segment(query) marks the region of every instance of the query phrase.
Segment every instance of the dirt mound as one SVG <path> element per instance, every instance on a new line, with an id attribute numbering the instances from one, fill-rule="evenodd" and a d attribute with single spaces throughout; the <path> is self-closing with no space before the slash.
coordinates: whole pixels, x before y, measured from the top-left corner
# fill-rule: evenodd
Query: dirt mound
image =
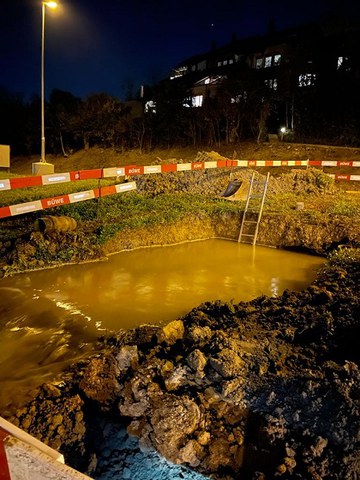
<path id="1" fill-rule="evenodd" d="M 135 177 L 138 192 L 151 196 L 167 193 L 181 192 L 196 195 L 207 195 L 216 196 L 223 192 L 231 179 L 236 179 L 243 182 L 242 193 L 246 195 L 252 173 L 255 172 L 256 179 L 265 182 L 266 175 L 260 173 L 248 168 L 232 168 L 226 167 L 222 169 L 210 169 L 203 171 L 190 171 L 162 174 L 144 175 Z M 271 175 L 268 190 L 269 195 L 275 195 L 285 193 L 306 194 L 319 195 L 325 193 L 334 193 L 336 189 L 334 180 L 320 170 L 310 168 L 305 170 L 296 169 L 276 176 Z"/>

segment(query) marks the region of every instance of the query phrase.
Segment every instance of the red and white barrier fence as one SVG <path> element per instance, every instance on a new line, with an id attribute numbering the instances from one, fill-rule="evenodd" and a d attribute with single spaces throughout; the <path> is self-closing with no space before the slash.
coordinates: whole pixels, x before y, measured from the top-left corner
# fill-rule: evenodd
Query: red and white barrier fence
<path id="1" fill-rule="evenodd" d="M 185 163 L 152 165 L 146 166 L 130 165 L 122 167 L 115 167 L 59 173 L 48 175 L 25 177 L 16 177 L 0 181 L 0 191 L 39 186 L 83 180 L 162 173 L 186 171 L 198 171 L 215 168 L 234 167 L 306 167 L 310 166 L 353 167 L 360 167 L 360 161 L 324 161 L 302 160 L 236 160 L 222 159 L 224 160 L 204 161 Z M 10 206 L 0 207 L 0 219 L 21 214 L 91 199 L 135 189 L 135 182 L 130 182 L 91 190 L 58 196 Z M 327 174 L 337 181 L 360 181 L 360 175 Z"/>
<path id="2" fill-rule="evenodd" d="M 87 170 L 83 170 L 39 176 L 23 177 L 16 177 L 4 180 L 0 180 L 0 191 L 11 190 L 21 188 L 50 185 L 83 180 L 107 178 L 125 176 L 132 176 L 145 174 L 164 173 L 180 171 L 203 170 L 209 168 L 220 168 L 228 166 L 233 167 L 237 166 L 237 161 L 229 160 L 221 160 L 212 162 L 198 162 L 175 164 L 168 164 L 144 166 L 132 165 L 121 167 L 115 167 Z"/>
<path id="3" fill-rule="evenodd" d="M 336 167 L 360 167 L 360 161 L 324 161 L 302 160 L 236 160 L 225 159 L 221 160 L 193 162 L 189 163 L 167 164 L 143 166 L 134 165 L 130 165 L 122 167 L 112 167 L 97 169 L 83 170 L 39 176 L 23 177 L 16 177 L 8 179 L 0 180 L 0 191 L 11 190 L 21 188 L 50 185 L 83 180 L 107 178 L 125 176 L 132 176 L 146 174 L 163 173 L 185 171 L 196 171 L 214 168 L 233 167 L 299 167 L 318 166 L 323 167 L 327 166 Z"/>
<path id="4" fill-rule="evenodd" d="M 337 161 L 328 161 L 330 160 L 323 161 L 319 161 L 309 160 L 308 162 L 309 166 L 334 167 L 360 167 L 360 161 L 343 161 L 345 160 Z"/>
<path id="5" fill-rule="evenodd" d="M 236 166 L 241 167 L 294 167 L 303 166 L 308 167 L 308 160 L 236 160 L 237 164 Z"/>
<path id="6" fill-rule="evenodd" d="M 360 181 L 360 175 L 355 175 L 337 174 L 328 174 L 330 177 L 337 181 Z"/>
<path id="7" fill-rule="evenodd" d="M 99 188 L 91 190 L 79 192 L 48 198 L 2 207 L 0 207 L 0 218 L 4 218 L 54 207 L 74 203 L 80 202 L 118 193 L 122 193 L 128 191 L 135 190 L 136 186 L 135 182 L 130 182 Z"/>

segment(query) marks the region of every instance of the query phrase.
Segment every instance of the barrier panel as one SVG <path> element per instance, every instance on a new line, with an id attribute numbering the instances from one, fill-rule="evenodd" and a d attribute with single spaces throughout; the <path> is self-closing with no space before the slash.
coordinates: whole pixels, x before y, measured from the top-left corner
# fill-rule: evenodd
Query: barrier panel
<path id="1" fill-rule="evenodd" d="M 309 160 L 309 166 L 316 166 L 343 167 L 360 167 L 360 161 L 328 161 L 330 160 L 322 161 L 315 161 Z"/>
<path id="2" fill-rule="evenodd" d="M 133 176 L 137 175 L 189 171 L 198 171 L 213 168 L 236 167 L 306 167 L 310 166 L 321 167 L 327 166 L 334 167 L 360 167 L 360 161 L 326 161 L 304 160 L 237 160 L 224 159 L 220 160 L 192 162 L 186 163 L 151 165 L 147 166 L 131 165 L 120 167 L 111 167 L 96 169 L 82 170 L 48 175 L 25 177 L 16 177 L 8 179 L 0 180 L 0 191 L 39 186 L 83 180 L 107 178 L 123 176 Z"/>
<path id="3" fill-rule="evenodd" d="M 330 177 L 337 181 L 360 181 L 360 175 L 355 175 L 337 174 L 328 174 Z"/>
<path id="4" fill-rule="evenodd" d="M 39 186 L 83 180 L 107 178 L 125 176 L 133 176 L 145 174 L 164 173 L 189 170 L 191 171 L 202 170 L 206 168 L 220 168 L 228 166 L 237 166 L 236 161 L 226 159 L 213 162 L 200 162 L 173 164 L 165 164 L 144 166 L 134 165 L 130 165 L 122 167 L 112 167 L 88 170 L 82 170 L 48 175 L 25 177 L 16 177 L 4 180 L 0 180 L 0 191 Z"/>
<path id="5" fill-rule="evenodd" d="M 0 480 L 91 480 L 89 477 L 73 469 L 65 464 L 63 455 L 4 419 L 0 416 Z"/>
<path id="6" fill-rule="evenodd" d="M 230 167 L 306 167 L 310 166 L 319 167 L 360 167 L 360 161 L 327 161 L 305 160 L 237 160 L 223 159 L 221 160 L 192 162 L 188 163 L 152 165 L 147 166 L 131 165 L 120 167 L 110 167 L 97 169 L 83 170 L 48 175 L 25 177 L 16 177 L 8 179 L 0 180 L 0 191 L 70 182 L 75 181 L 125 176 L 188 171 L 199 171 L 207 169 Z M 122 184 L 49 198 L 10 206 L 0 207 L 0 218 L 4 218 L 30 212 L 91 199 L 113 194 L 136 188 L 135 182 Z M 327 174 L 336 181 L 360 181 L 360 175 L 344 174 Z"/>
<path id="7" fill-rule="evenodd" d="M 136 182 L 129 182 L 120 184 L 79 192 L 48 198 L 2 207 L 0 207 L 0 218 L 4 218 L 45 209 L 57 206 L 80 202 L 96 198 L 101 198 L 105 196 L 124 192 L 134 190 L 136 189 Z"/>

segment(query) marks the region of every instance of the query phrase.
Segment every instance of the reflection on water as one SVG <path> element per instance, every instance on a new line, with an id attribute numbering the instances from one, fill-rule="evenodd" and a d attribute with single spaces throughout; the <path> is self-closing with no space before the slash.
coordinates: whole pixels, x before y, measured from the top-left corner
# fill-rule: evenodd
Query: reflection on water
<path id="1" fill-rule="evenodd" d="M 303 288 L 313 280 L 322 259 L 312 256 L 218 240 L 210 240 L 167 247 L 160 247 L 124 252 L 113 256 L 106 262 L 92 263 L 30 273 L 0 281 L 0 327 L 2 342 L 0 353 L 0 378 L 2 390 L 13 382 L 27 380 L 32 377 L 46 377 L 69 361 L 78 358 L 86 352 L 99 330 L 109 329 L 130 328 L 143 323 L 159 323 L 169 321 L 182 315 L 204 301 L 221 299 L 227 301 L 249 300 L 260 295 L 277 296 L 286 288 L 298 290 Z"/>

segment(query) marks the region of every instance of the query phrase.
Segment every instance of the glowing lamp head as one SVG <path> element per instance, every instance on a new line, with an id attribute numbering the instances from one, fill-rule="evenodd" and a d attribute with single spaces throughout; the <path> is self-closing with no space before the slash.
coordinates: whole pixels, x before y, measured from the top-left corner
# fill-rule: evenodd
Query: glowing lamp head
<path id="1" fill-rule="evenodd" d="M 56 7 L 58 6 L 57 2 L 53 1 L 48 1 L 50 2 L 43 2 L 43 4 L 52 9 L 58 8 Z"/>
<path id="2" fill-rule="evenodd" d="M 286 127 L 281 127 L 280 130 L 281 133 L 286 133 Z"/>

